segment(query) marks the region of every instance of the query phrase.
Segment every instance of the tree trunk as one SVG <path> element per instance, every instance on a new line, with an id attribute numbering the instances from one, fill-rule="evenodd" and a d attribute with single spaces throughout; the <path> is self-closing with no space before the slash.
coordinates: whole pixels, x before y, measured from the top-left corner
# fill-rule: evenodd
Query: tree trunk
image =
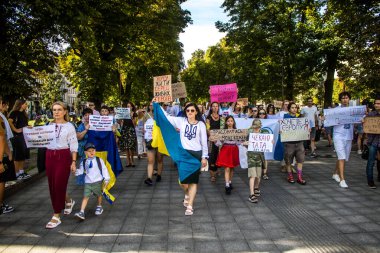
<path id="1" fill-rule="evenodd" d="M 334 76 L 337 64 L 338 56 L 338 51 L 334 51 L 332 52 L 327 53 L 326 57 L 327 71 L 327 76 L 324 85 L 325 92 L 324 93 L 324 108 L 327 108 L 332 105 L 333 86 L 334 82 Z"/>

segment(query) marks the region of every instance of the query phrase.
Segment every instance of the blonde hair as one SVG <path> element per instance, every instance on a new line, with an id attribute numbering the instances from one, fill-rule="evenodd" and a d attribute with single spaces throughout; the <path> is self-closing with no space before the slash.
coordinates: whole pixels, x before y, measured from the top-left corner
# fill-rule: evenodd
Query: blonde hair
<path id="1" fill-rule="evenodd" d="M 66 113 L 64 116 L 64 120 L 68 122 L 69 122 L 69 117 L 68 113 L 67 106 L 64 102 L 58 101 L 57 101 L 53 103 L 51 107 L 52 112 L 53 110 L 54 105 L 58 105 L 62 107 Z M 54 121 L 55 123 L 55 120 Z"/>

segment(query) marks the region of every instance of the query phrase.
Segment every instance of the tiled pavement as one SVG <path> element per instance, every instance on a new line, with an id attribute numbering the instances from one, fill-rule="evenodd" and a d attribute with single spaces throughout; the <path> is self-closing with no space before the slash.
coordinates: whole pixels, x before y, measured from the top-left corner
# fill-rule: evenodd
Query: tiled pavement
<path id="1" fill-rule="evenodd" d="M 288 184 L 285 180 L 285 174 L 279 172 L 279 162 L 271 162 L 269 169 L 270 181 L 262 181 L 262 196 L 258 204 L 248 203 L 248 180 L 246 171 L 237 168 L 233 181 L 234 189 L 230 197 L 224 194 L 223 176 L 219 176 L 216 184 L 209 183 L 208 173 L 202 174 L 195 205 L 195 214 L 191 217 L 185 217 L 182 203 L 183 195 L 177 183 L 177 174 L 169 159 L 165 157 L 165 169 L 161 182 L 149 187 L 143 183 L 146 173 L 146 159 L 137 161 L 138 167 L 128 168 L 120 175 L 112 192 L 117 199 L 113 207 L 104 202 L 105 211 L 99 218 L 93 214 L 96 203 L 94 197 L 90 201 L 85 222 L 79 222 L 71 215 L 62 219 L 63 223 L 53 231 L 44 228 L 52 213 L 46 177 L 39 180 L 7 199 L 16 209 L 12 214 L 0 215 L 0 252 L 130 252 L 134 251 L 147 252 L 345 252 L 380 252 L 380 189 L 372 190 L 366 186 L 365 173 L 365 163 L 356 153 L 352 152 L 346 175 L 349 189 L 341 189 L 331 178 L 331 172 L 335 165 L 335 158 L 320 157 L 315 159 L 309 158 L 304 166 L 306 186 Z M 78 211 L 82 194 L 82 187 L 75 185 L 73 176 L 70 181 L 69 192 L 77 202 L 74 210 Z M 332 154 L 331 150 L 320 147 L 319 154 Z"/>

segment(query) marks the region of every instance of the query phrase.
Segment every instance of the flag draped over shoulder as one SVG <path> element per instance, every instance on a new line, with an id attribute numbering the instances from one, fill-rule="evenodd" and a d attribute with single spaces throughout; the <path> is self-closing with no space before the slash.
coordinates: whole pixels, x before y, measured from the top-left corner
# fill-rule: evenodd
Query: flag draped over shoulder
<path id="1" fill-rule="evenodd" d="M 177 165 L 179 174 L 179 178 L 181 182 L 195 172 L 200 169 L 201 165 L 200 161 L 198 160 L 187 151 L 183 148 L 180 139 L 180 135 L 166 117 L 158 103 L 153 103 L 154 113 L 154 118 L 156 122 L 157 129 L 161 132 L 163 142 L 169 154 Z"/>
<path id="2" fill-rule="evenodd" d="M 100 131 L 88 130 L 88 137 L 87 142 L 90 142 L 94 144 L 96 148 L 96 156 L 102 159 L 106 166 L 110 176 L 110 180 L 107 186 L 104 190 L 103 195 L 107 201 L 111 204 L 114 202 L 115 198 L 108 191 L 113 187 L 116 182 L 116 177 L 123 171 L 122 166 L 115 139 L 114 135 L 112 131 Z"/>

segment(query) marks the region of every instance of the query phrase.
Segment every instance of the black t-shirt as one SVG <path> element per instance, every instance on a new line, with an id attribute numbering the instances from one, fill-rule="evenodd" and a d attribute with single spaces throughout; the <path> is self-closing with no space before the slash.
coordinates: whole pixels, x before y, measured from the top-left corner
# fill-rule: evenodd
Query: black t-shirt
<path id="1" fill-rule="evenodd" d="M 24 112 L 18 111 L 12 111 L 9 116 L 10 117 L 8 118 L 13 120 L 13 124 L 17 129 L 22 128 L 28 126 L 28 119 Z"/>

